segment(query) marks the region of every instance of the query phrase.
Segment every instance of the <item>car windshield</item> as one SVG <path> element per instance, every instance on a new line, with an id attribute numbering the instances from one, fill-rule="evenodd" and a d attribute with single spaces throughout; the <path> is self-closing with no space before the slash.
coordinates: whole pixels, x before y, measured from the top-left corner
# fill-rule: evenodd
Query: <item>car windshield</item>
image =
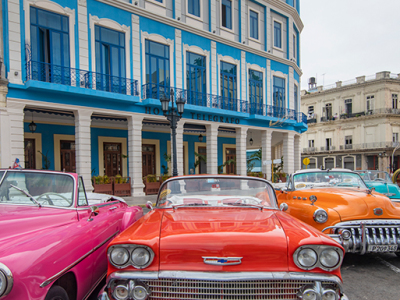
<path id="1" fill-rule="evenodd" d="M 366 170 L 364 171 L 357 171 L 363 179 L 365 181 L 372 181 L 384 183 L 392 183 L 390 176 L 387 172 L 381 171 L 370 170 Z"/>
<path id="2" fill-rule="evenodd" d="M 67 174 L 60 174 L 49 172 L 10 171 L 6 171 L 1 181 L 0 188 L 0 204 L 25 204 L 39 206 L 45 206 L 68 207 L 72 206 L 73 202 L 74 178 Z"/>
<path id="3" fill-rule="evenodd" d="M 295 189 L 300 189 L 318 187 L 348 187 L 367 188 L 365 184 L 359 175 L 355 173 L 342 171 L 333 171 L 325 172 L 302 172 L 298 174 L 293 174 L 293 184 Z"/>
<path id="4" fill-rule="evenodd" d="M 267 181 L 249 177 L 223 176 L 189 176 L 173 178 L 164 183 L 160 191 L 156 207 L 165 208 L 183 206 L 235 206 L 262 207 L 277 208 L 276 197 L 273 189 Z"/>

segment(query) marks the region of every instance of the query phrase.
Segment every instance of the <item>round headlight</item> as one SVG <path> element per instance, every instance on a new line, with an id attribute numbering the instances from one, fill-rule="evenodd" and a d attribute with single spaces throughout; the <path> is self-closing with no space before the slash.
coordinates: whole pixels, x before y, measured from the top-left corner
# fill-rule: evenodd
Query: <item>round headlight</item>
<path id="1" fill-rule="evenodd" d="M 333 249 L 326 249 L 321 252 L 320 259 L 320 263 L 325 267 L 330 268 L 334 267 L 339 263 L 340 259 L 340 257 L 338 253 Z"/>
<path id="2" fill-rule="evenodd" d="M 6 277 L 3 272 L 0 271 L 0 297 L 2 296 L 5 291 L 7 285 L 7 281 Z"/>
<path id="3" fill-rule="evenodd" d="M 338 299 L 336 293 L 334 291 L 329 289 L 324 291 L 322 296 L 322 300 L 336 300 Z"/>
<path id="4" fill-rule="evenodd" d="M 317 209 L 314 213 L 313 217 L 316 222 L 319 223 L 324 223 L 328 220 L 328 216 L 327 212 L 323 209 Z"/>
<path id="5" fill-rule="evenodd" d="M 115 289 L 113 293 L 114 297 L 118 300 L 124 300 L 128 298 L 128 288 L 126 286 L 122 285 L 118 285 Z"/>
<path id="6" fill-rule="evenodd" d="M 317 298 L 317 293 L 312 289 L 307 289 L 303 292 L 302 296 L 302 300 L 316 300 Z"/>
<path id="7" fill-rule="evenodd" d="M 142 286 L 139 285 L 134 288 L 133 295 L 134 299 L 139 300 L 141 300 L 146 299 L 146 298 L 148 294 L 146 290 L 143 286 Z"/>
<path id="8" fill-rule="evenodd" d="M 119 248 L 115 248 L 111 251 L 110 256 L 111 263 L 115 264 L 113 265 L 121 266 L 125 264 L 129 261 L 129 254 L 128 250 L 124 248 L 118 247 Z"/>
<path id="9" fill-rule="evenodd" d="M 144 267 L 150 262 L 151 256 L 150 252 L 146 249 L 142 247 L 137 247 L 132 253 L 131 257 L 134 267 L 139 268 Z"/>
<path id="10" fill-rule="evenodd" d="M 298 257 L 297 258 L 300 265 L 306 268 L 309 268 L 313 266 L 317 263 L 317 258 L 318 258 L 316 253 L 314 250 L 306 248 L 307 249 L 303 249 L 298 253 Z"/>

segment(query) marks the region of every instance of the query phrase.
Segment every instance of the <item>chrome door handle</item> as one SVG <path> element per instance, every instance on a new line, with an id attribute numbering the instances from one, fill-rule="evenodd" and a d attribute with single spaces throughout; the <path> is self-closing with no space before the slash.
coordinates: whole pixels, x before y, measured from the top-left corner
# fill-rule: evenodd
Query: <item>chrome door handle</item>
<path id="1" fill-rule="evenodd" d="M 116 205 L 115 207 L 113 207 L 109 208 L 110 211 L 113 210 L 117 209 Z"/>

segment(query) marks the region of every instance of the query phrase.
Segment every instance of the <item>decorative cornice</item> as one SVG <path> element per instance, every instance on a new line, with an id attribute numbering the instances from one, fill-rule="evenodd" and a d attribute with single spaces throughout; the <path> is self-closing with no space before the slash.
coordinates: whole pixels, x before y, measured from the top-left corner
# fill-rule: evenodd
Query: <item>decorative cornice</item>
<path id="1" fill-rule="evenodd" d="M 140 7 L 118 0 L 96 0 L 108 5 L 122 9 L 127 11 L 165 24 L 201 36 L 217 42 L 225 44 L 236 48 L 245 51 L 252 53 L 270 60 L 276 61 L 293 67 L 300 76 L 302 75 L 302 71 L 294 62 L 281 58 L 275 56 L 264 51 L 258 50 L 244 44 L 226 39 L 210 32 L 189 25 L 165 16 L 154 14 Z M 272 5 L 290 14 L 295 14 L 294 19 L 298 25 L 298 30 L 301 32 L 304 26 L 296 10 L 280 0 L 269 0 Z"/>

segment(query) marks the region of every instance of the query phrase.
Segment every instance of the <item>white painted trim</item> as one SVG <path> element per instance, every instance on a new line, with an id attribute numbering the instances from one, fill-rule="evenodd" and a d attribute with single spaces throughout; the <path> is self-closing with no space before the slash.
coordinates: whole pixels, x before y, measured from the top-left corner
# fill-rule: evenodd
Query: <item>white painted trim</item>
<path id="1" fill-rule="evenodd" d="M 36 133 L 24 132 L 24 139 L 34 139 L 35 141 L 35 159 L 36 169 L 42 169 L 42 156 L 39 152 L 39 151 L 42 152 L 42 134 L 40 133 Z"/>
<path id="2" fill-rule="evenodd" d="M 76 68 L 75 37 L 75 9 L 71 9 L 67 7 L 63 7 L 56 3 L 48 0 L 43 0 L 39 1 L 33 0 L 24 0 L 25 30 L 25 43 L 31 46 L 30 25 L 30 6 L 31 6 L 63 15 L 69 17 L 69 32 L 70 54 L 70 68 Z M 25 50 L 25 44 L 24 47 Z"/>
<path id="3" fill-rule="evenodd" d="M 346 168 L 343 166 L 345 166 L 344 162 L 345 158 L 349 157 L 353 158 L 354 168 L 355 171 L 357 169 L 356 164 L 356 156 L 354 155 L 345 155 L 347 156 L 343 156 L 341 162 L 341 167 L 344 168 Z"/>
<path id="4" fill-rule="evenodd" d="M 219 86 L 218 87 L 218 91 L 216 94 L 221 96 L 221 82 L 220 78 L 221 70 L 221 61 L 228 63 L 233 64 L 237 66 L 237 84 L 236 88 L 237 92 L 236 99 L 240 101 L 241 89 L 241 73 L 240 60 L 237 60 L 229 56 L 218 55 L 218 59 L 217 63 L 218 69 L 218 74 L 215 75 L 218 79 Z"/>
<path id="5" fill-rule="evenodd" d="M 183 89 L 187 89 L 187 85 L 186 68 L 187 62 L 186 57 L 187 52 L 190 52 L 198 54 L 206 57 L 206 93 L 210 93 L 210 78 L 209 73 L 210 73 L 208 68 L 210 64 L 210 52 L 202 49 L 197 46 L 190 46 L 186 44 L 183 44 L 183 72 L 184 76 L 183 81 Z"/>
<path id="6" fill-rule="evenodd" d="M 122 169 L 123 172 L 122 177 L 128 177 L 128 169 L 127 165 L 128 161 L 128 157 L 124 158 L 122 156 L 127 156 L 128 155 L 127 150 L 127 140 L 126 138 L 122 138 L 103 136 L 98 136 L 98 158 L 99 172 L 98 172 L 100 176 L 104 176 L 104 143 L 121 143 L 121 151 Z"/>
<path id="7" fill-rule="evenodd" d="M 293 30 L 293 34 L 292 39 L 292 41 L 294 36 L 295 38 L 295 42 L 297 43 L 294 43 L 294 48 L 292 44 L 292 50 L 293 52 L 293 47 L 295 51 L 292 54 L 292 58 L 296 63 L 297 61 L 298 47 L 298 43 L 297 38 L 298 40 L 298 36 L 296 32 L 296 31 Z M 293 44 L 293 41 L 292 42 Z"/>
<path id="8" fill-rule="evenodd" d="M 186 9 L 186 17 L 187 17 L 203 22 L 203 19 L 202 19 L 204 15 L 203 12 L 203 1 L 201 0 L 197 0 L 199 1 L 200 9 L 200 17 L 198 17 L 188 12 L 188 2 L 191 0 L 183 0 L 187 2 L 185 3 Z"/>
<path id="9" fill-rule="evenodd" d="M 260 18 L 261 12 L 256 10 L 256 9 L 248 7 L 248 36 L 249 40 L 251 40 L 255 42 L 260 43 L 261 32 L 260 29 Z M 257 17 L 258 34 L 258 38 L 256 39 L 251 37 L 250 32 L 250 15 L 250 11 L 257 13 L 258 19 Z"/>
<path id="10" fill-rule="evenodd" d="M 130 31 L 131 33 L 130 27 L 125 25 L 121 25 L 113 20 L 104 18 L 100 19 L 96 16 L 89 14 L 89 18 L 91 34 L 90 39 L 91 47 L 92 71 L 96 73 L 96 55 L 95 48 L 96 50 L 95 43 L 95 25 L 111 29 L 117 31 L 125 33 L 125 60 L 126 64 L 125 69 L 125 77 L 130 79 L 131 71 L 131 67 L 130 56 L 131 52 L 130 47 Z"/>
<path id="11" fill-rule="evenodd" d="M 162 2 L 159 2 L 155 0 L 146 0 L 146 2 L 157 5 L 161 7 L 166 8 L 166 1 L 168 0 L 162 0 Z"/>
<path id="12" fill-rule="evenodd" d="M 325 160 L 328 158 L 333 158 L 334 162 L 333 164 L 335 168 L 336 164 L 336 157 L 334 156 L 325 156 L 327 157 L 323 157 L 323 168 L 326 169 L 325 164 Z"/>
<path id="13" fill-rule="evenodd" d="M 184 171 L 185 175 L 188 175 L 189 173 L 189 166 L 188 147 L 188 142 L 186 141 L 184 141 L 182 145 L 183 146 L 185 150 L 183 154 L 185 159 Z M 169 139 L 167 142 L 167 155 L 171 155 L 171 142 Z M 172 161 L 168 163 L 169 172 L 167 173 L 170 175 L 172 175 Z M 161 172 L 160 175 L 162 175 Z M 178 168 L 179 170 L 179 167 Z"/>
<path id="14" fill-rule="evenodd" d="M 74 141 L 75 141 L 75 135 L 69 135 L 55 134 L 53 135 L 54 143 L 54 170 L 58 171 L 62 171 L 61 168 L 61 153 L 60 144 L 61 140 Z"/>
<path id="15" fill-rule="evenodd" d="M 160 35 L 156 34 L 150 34 L 146 32 L 141 31 L 141 35 L 142 55 L 143 57 L 142 62 L 143 66 L 142 67 L 142 75 L 143 80 L 142 85 L 147 84 L 146 79 L 146 72 L 145 45 L 145 41 L 148 40 L 160 43 L 169 46 L 169 50 L 170 72 L 170 87 L 175 87 L 174 76 L 175 72 L 174 63 L 174 41 L 170 39 L 166 39 L 166 38 Z"/>
<path id="16" fill-rule="evenodd" d="M 285 74 L 279 71 L 275 71 L 271 70 L 271 101 L 270 105 L 273 106 L 273 86 L 274 88 L 273 79 L 275 77 L 279 77 L 285 79 L 285 102 L 284 100 L 285 107 L 283 108 L 287 108 L 287 104 L 288 100 L 290 101 L 288 97 L 288 82 L 289 84 L 288 78 L 288 74 Z"/>
<path id="17" fill-rule="evenodd" d="M 223 30 L 234 34 L 235 18 L 235 0 L 229 0 L 232 4 L 231 8 L 232 16 L 232 29 L 227 28 L 222 26 L 222 0 L 220 0 L 220 11 L 219 9 L 220 15 L 219 19 L 220 21 L 220 30 Z"/>
<path id="18" fill-rule="evenodd" d="M 272 18 L 272 36 L 273 38 L 272 43 L 272 47 L 280 51 L 284 51 L 283 46 L 283 22 L 280 21 L 274 18 Z M 274 23 L 276 22 L 281 24 L 281 47 L 276 47 L 275 44 L 275 36 Z"/>

